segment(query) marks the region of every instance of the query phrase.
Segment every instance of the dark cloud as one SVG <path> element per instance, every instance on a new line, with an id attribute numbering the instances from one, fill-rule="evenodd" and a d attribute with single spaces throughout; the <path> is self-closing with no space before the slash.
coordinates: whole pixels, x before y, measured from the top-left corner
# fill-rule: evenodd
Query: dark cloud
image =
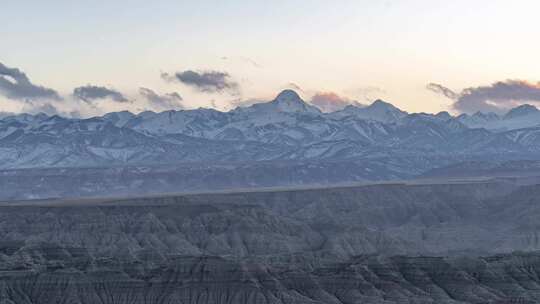
<path id="1" fill-rule="evenodd" d="M 478 111 L 502 113 L 509 109 L 518 105 L 530 102 L 535 103 L 540 102 L 540 83 L 532 83 L 520 80 L 508 80 L 504 81 L 500 81 L 488 86 L 473 87 L 465 89 L 459 93 L 455 93 L 448 89 L 439 91 L 433 90 L 434 86 L 427 85 L 429 89 L 445 96 L 455 101 L 452 107 L 460 112 L 473 113 Z M 439 87 L 446 89 L 444 86 Z"/>
<path id="2" fill-rule="evenodd" d="M 155 106 L 161 109 L 184 109 L 183 105 L 181 104 L 182 98 L 179 94 L 175 92 L 162 95 L 157 94 L 153 90 L 146 88 L 140 88 L 139 91 L 140 95 L 141 95 L 154 106 Z"/>
<path id="3" fill-rule="evenodd" d="M 46 99 L 60 100 L 62 99 L 55 90 L 34 84 L 30 81 L 26 74 L 16 68 L 10 68 L 1 63 L 0 64 L 0 93 L 8 98 L 13 99 L 25 100 Z"/>
<path id="4" fill-rule="evenodd" d="M 452 99 L 456 99 L 459 95 L 450 89 L 442 85 L 435 83 L 430 83 L 425 87 L 429 90 L 435 93 L 443 95 L 448 98 Z"/>
<path id="5" fill-rule="evenodd" d="M 348 105 L 354 105 L 361 106 L 361 104 L 356 101 L 348 99 L 349 98 L 339 96 L 339 95 L 333 92 L 321 92 L 314 95 L 311 100 L 310 103 L 316 106 L 324 112 L 332 112 L 340 110 L 344 108 Z"/>
<path id="6" fill-rule="evenodd" d="M 166 73 L 162 73 L 162 78 L 168 81 L 177 81 L 194 88 L 202 92 L 209 93 L 220 93 L 227 92 L 236 95 L 239 93 L 239 86 L 237 82 L 232 81 L 230 76 L 227 72 L 213 71 L 199 71 L 187 70 L 182 72 L 178 72 L 173 75 Z"/>
<path id="7" fill-rule="evenodd" d="M 89 85 L 84 86 L 74 88 L 73 94 L 75 97 L 88 103 L 92 103 L 92 101 L 99 99 L 104 99 L 109 98 L 117 102 L 130 102 L 124 95 L 119 92 L 112 89 L 109 89 L 105 87 Z"/>
<path id="8" fill-rule="evenodd" d="M 509 80 L 504 82 L 497 82 L 489 86 L 484 86 L 473 88 L 468 88 L 462 91 L 458 99 L 454 105 L 455 109 L 465 112 L 472 112 L 480 110 L 502 111 L 522 103 L 529 102 L 540 102 L 540 83 L 533 84 L 525 81 L 513 80 Z"/>

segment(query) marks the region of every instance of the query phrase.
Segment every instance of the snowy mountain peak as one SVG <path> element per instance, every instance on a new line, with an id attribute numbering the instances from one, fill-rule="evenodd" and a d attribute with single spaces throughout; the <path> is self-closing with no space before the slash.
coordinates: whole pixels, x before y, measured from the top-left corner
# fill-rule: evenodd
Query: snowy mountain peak
<path id="1" fill-rule="evenodd" d="M 393 105 L 392 104 L 379 99 L 377 99 L 370 105 L 365 108 L 367 109 L 371 109 L 374 111 L 384 111 L 398 113 L 402 113 L 404 117 L 406 113 Z"/>
<path id="2" fill-rule="evenodd" d="M 295 91 L 291 90 L 283 90 L 273 101 L 252 104 L 251 106 L 245 107 L 238 107 L 230 112 L 230 113 L 241 116 L 249 120 L 255 116 L 260 122 L 260 115 L 264 116 L 274 121 L 278 118 L 278 120 L 289 117 L 289 114 L 305 114 L 320 115 L 322 112 L 317 107 L 310 105 L 303 101 Z"/>
<path id="3" fill-rule="evenodd" d="M 299 95 L 293 90 L 287 89 L 288 90 L 283 90 L 283 91 L 279 93 L 275 99 L 277 101 L 286 101 L 299 102 L 303 102 Z"/>
<path id="4" fill-rule="evenodd" d="M 393 105 L 380 99 L 376 99 L 370 106 L 371 107 L 383 107 L 396 108 Z"/>
<path id="5" fill-rule="evenodd" d="M 277 96 L 271 103 L 278 111 L 283 112 L 294 113 L 305 112 L 317 114 L 321 112 L 319 109 L 304 102 L 296 92 L 292 90 L 285 90 L 280 93 Z"/>
<path id="6" fill-rule="evenodd" d="M 524 104 L 510 110 L 504 117 L 505 120 L 529 115 L 534 114 L 540 112 L 536 107 L 529 104 Z"/>
<path id="7" fill-rule="evenodd" d="M 407 115 L 407 112 L 401 110 L 390 103 L 384 101 L 379 99 L 377 99 L 370 105 L 362 109 L 368 114 L 368 117 L 384 122 L 396 122 Z"/>

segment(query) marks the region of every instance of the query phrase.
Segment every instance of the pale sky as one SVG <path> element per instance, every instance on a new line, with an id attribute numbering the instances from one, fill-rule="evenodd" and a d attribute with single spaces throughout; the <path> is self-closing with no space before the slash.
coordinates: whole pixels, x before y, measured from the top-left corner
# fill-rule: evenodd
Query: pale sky
<path id="1" fill-rule="evenodd" d="M 134 103 L 118 103 L 107 101 L 97 105 L 102 111 L 129 109 L 134 111 L 148 109 L 149 105 L 140 102 L 139 87 L 148 88 L 159 94 L 176 92 L 183 97 L 182 104 L 188 108 L 213 106 L 222 110 L 231 108 L 235 100 L 270 99 L 293 82 L 302 89 L 299 93 L 307 100 L 319 92 L 333 92 L 346 99 L 367 103 L 372 99 L 381 98 L 409 112 L 453 110 L 451 100 L 426 89 L 428 82 L 441 84 L 457 92 L 470 87 L 488 86 L 498 81 L 523 80 L 535 84 L 540 80 L 540 47 L 538 15 L 540 11 L 540 0 L 499 1 L 495 0 L 455 1 L 418 0 L 386 1 L 343 0 L 339 1 L 249 1 L 245 0 L 217 1 L 120 1 L 22 0 L 17 1 L 2 1 L 0 12 L 0 64 L 23 71 L 33 84 L 53 89 L 63 98 L 60 107 L 75 107 L 71 103 L 73 88 L 87 85 L 102 86 L 121 93 Z M 189 70 L 198 72 L 211 71 L 228 73 L 228 81 L 238 84 L 235 91 L 204 92 L 199 88 L 179 81 L 167 80 L 160 76 L 164 72 L 171 76 Z M 3 95 L 0 99 L 0 111 L 21 111 L 24 102 Z"/>

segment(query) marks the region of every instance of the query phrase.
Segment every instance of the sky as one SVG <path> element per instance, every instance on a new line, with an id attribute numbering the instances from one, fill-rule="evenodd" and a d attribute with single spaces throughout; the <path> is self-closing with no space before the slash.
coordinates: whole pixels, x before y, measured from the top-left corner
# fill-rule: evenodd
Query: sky
<path id="1" fill-rule="evenodd" d="M 540 43 L 537 18 L 540 2 L 536 0 L 499 1 L 495 0 L 453 1 L 418 0 L 266 1 L 231 0 L 227 1 L 161 1 L 119 0 L 115 1 L 21 0 L 2 3 L 0 37 L 0 112 L 56 111 L 68 115 L 88 116 L 127 109 L 133 112 L 205 107 L 228 110 L 236 106 L 271 99 L 284 88 L 293 88 L 307 101 L 324 105 L 327 111 L 337 110 L 347 103 L 368 104 L 378 97 L 410 112 L 430 112 L 449 111 L 453 113 L 484 111 L 502 112 L 515 105 L 540 102 Z"/>

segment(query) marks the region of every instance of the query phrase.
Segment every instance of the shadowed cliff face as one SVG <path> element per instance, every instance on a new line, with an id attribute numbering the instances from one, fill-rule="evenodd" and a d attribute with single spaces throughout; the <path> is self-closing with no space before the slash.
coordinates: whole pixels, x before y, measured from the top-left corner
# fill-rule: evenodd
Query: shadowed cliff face
<path id="1" fill-rule="evenodd" d="M 0 303 L 404 303 L 487 303 L 533 303 L 538 300 L 540 258 L 535 254 L 510 255 L 487 258 L 478 257 L 517 251 L 539 250 L 538 229 L 540 186 L 517 186 L 505 183 L 484 183 L 434 184 L 412 185 L 394 184 L 322 189 L 154 197 L 133 199 L 41 201 L 6 203 L 0 206 Z M 429 258 L 421 256 L 453 256 L 453 258 Z"/>

